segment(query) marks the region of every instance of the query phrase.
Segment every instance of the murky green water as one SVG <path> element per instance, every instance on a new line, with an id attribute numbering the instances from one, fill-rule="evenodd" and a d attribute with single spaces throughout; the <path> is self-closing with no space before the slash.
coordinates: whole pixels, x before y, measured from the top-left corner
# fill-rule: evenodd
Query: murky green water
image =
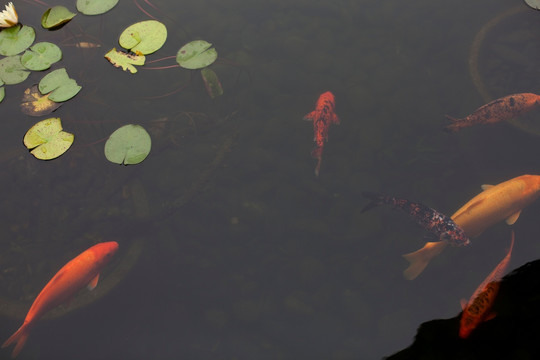
<path id="1" fill-rule="evenodd" d="M 511 234 L 503 223 L 487 231 L 468 248 L 447 248 L 414 282 L 402 279 L 406 263 L 401 256 L 424 245 L 423 232 L 403 214 L 383 207 L 360 213 L 367 201 L 360 195 L 363 190 L 379 191 L 420 201 L 450 215 L 479 191 L 482 183 L 497 183 L 527 173 L 538 174 L 538 138 L 506 124 L 465 129 L 457 134 L 444 134 L 445 114 L 463 117 L 484 103 L 469 73 L 471 43 L 484 24 L 516 4 L 506 1 L 411 2 L 389 1 L 153 1 L 162 13 L 141 0 L 138 4 L 168 26 L 167 44 L 146 61 L 172 55 L 189 40 L 204 39 L 214 44 L 220 59 L 211 67 L 218 75 L 226 93 L 213 101 L 206 93 L 199 72 L 181 69 L 141 70 L 133 75 L 114 68 L 103 58 L 126 26 L 147 18 L 131 0 L 123 0 L 111 13 L 97 17 L 78 16 L 60 31 L 48 32 L 40 28 L 39 17 L 45 8 L 24 2 L 16 3 L 21 21 L 37 28 L 37 41 L 59 42 L 65 56 L 60 64 L 84 87 L 82 92 L 54 113 L 77 139 L 73 147 L 60 158 L 47 162 L 36 161 L 20 144 L 25 131 L 39 119 L 23 115 L 18 108 L 23 90 L 43 76 L 35 73 L 23 84 L 9 87 L 0 108 L 3 128 L 0 149 L 0 184 L 3 188 L 0 266 L 1 295 L 29 305 L 46 281 L 68 260 L 97 241 L 117 240 L 121 246 L 119 258 L 103 276 L 103 282 L 137 240 L 142 241 L 142 252 L 136 264 L 113 290 L 91 305 L 35 327 L 21 359 L 117 359 L 379 359 L 410 345 L 419 324 L 430 319 L 452 317 L 460 312 L 459 300 L 468 296 L 502 258 Z M 478 58 L 480 77 L 495 97 L 513 92 L 540 92 L 536 62 L 540 13 L 529 10 L 506 17 L 487 34 Z M 103 156 L 103 140 L 121 124 L 139 123 L 150 131 L 154 146 L 148 158 L 139 166 L 125 167 L 109 164 Z M 318 95 L 327 90 L 334 92 L 340 125 L 332 127 L 324 151 L 320 176 L 314 177 L 313 127 L 301 118 L 313 109 Z M 516 240 L 511 269 L 536 258 L 540 251 L 535 221 L 540 205 L 534 204 L 525 210 L 516 225 Z M 5 319 L 0 329 L 3 340 L 19 327 L 20 320 Z M 101 45 L 84 50 L 72 45 L 82 40 Z M 174 65 L 174 58 L 147 66 Z"/>

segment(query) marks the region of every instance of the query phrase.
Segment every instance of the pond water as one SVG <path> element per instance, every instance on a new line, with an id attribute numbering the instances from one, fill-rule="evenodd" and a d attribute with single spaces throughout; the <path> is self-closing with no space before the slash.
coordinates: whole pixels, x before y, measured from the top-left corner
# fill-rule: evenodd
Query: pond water
<path id="1" fill-rule="evenodd" d="M 45 162 L 34 159 L 21 144 L 25 131 L 42 118 L 23 115 L 18 107 L 24 90 L 44 75 L 34 72 L 24 83 L 8 87 L 0 107 L 3 128 L 0 147 L 0 185 L 3 189 L 0 258 L 0 297 L 22 306 L 11 314 L 3 314 L 0 337 L 5 340 L 21 325 L 22 317 L 39 291 L 63 264 L 98 241 L 119 241 L 118 259 L 105 270 L 100 281 L 119 279 L 94 302 L 37 325 L 19 358 L 23 359 L 379 359 L 410 345 L 421 322 L 459 315 L 461 298 L 468 298 L 504 255 L 510 241 L 510 229 L 503 222 L 486 231 L 467 248 L 446 248 L 415 281 L 404 280 L 402 273 L 408 263 L 400 256 L 423 247 L 425 233 L 403 213 L 383 207 L 360 213 L 368 201 L 360 194 L 364 191 L 378 191 L 418 201 L 449 215 L 478 193 L 482 184 L 495 184 L 523 174 L 538 174 L 538 139 L 533 119 L 520 128 L 507 124 L 471 127 L 452 134 L 443 132 L 446 114 L 462 118 L 486 102 L 481 87 L 494 97 L 517 92 L 540 92 L 540 72 L 537 67 L 540 14 L 526 7 L 514 12 L 515 2 L 500 0 L 438 2 L 419 0 L 403 1 L 243 1 L 239 0 L 155 1 L 123 0 L 108 14 L 90 17 L 80 14 L 58 31 L 45 31 L 39 21 L 45 7 L 28 0 L 15 2 L 21 22 L 36 28 L 36 40 L 58 43 L 64 58 L 54 68 L 64 67 L 84 89 L 52 114 L 62 119 L 64 130 L 76 134 L 73 148 L 57 159 Z M 168 40 L 134 75 L 113 67 L 102 56 L 117 44 L 122 29 L 148 17 L 136 4 L 167 26 Z M 104 140 L 119 126 L 132 123 L 144 126 L 153 138 L 152 152 L 142 164 L 127 167 L 108 163 L 103 154 Z M 175 54 L 182 45 L 195 39 L 209 40 L 218 51 L 218 61 L 212 65 L 224 88 L 224 94 L 212 100 L 206 92 L 199 71 L 178 68 L 146 69 L 176 64 L 174 58 L 151 62 Z M 313 124 L 302 120 L 325 90 L 333 92 L 341 124 L 330 128 L 318 178 L 314 175 Z M 537 202 L 524 210 L 515 226 L 516 240 L 510 269 L 540 257 L 539 228 L 534 224 L 540 208 Z M 500 16 L 477 46 L 478 56 L 471 60 L 473 39 L 496 16 Z M 113 275 L 131 250 L 137 253 L 123 274 Z M 476 77 L 470 73 L 470 61 L 478 62 Z M 81 41 L 96 45 L 81 49 Z M 74 11 L 74 2 L 62 4 Z"/>

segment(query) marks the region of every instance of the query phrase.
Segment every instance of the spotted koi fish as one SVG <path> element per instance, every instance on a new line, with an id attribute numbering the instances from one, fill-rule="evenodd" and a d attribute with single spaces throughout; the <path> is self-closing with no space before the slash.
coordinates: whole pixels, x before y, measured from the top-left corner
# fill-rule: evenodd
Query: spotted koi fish
<path id="1" fill-rule="evenodd" d="M 510 226 L 518 220 L 522 210 L 540 197 L 540 175 L 523 175 L 495 185 L 482 185 L 483 191 L 470 200 L 452 215 L 451 219 L 463 229 L 469 238 L 474 238 L 478 236 L 486 229 L 503 220 Z M 431 259 L 443 251 L 447 244 L 446 242 L 427 242 L 424 247 L 414 252 L 402 256 L 410 262 L 410 266 L 404 271 L 405 278 L 411 280 L 417 277 L 426 267 Z"/>
<path id="2" fill-rule="evenodd" d="M 467 338 L 476 327 L 481 323 L 495 317 L 495 313 L 492 311 L 492 307 L 499 290 L 500 284 L 500 280 L 509 263 L 514 242 L 514 233 L 512 230 L 512 238 L 510 248 L 507 254 L 476 290 L 471 297 L 468 303 L 462 300 L 462 306 L 463 310 L 460 321 L 459 337 L 463 339 Z"/>
<path id="3" fill-rule="evenodd" d="M 466 117 L 459 119 L 454 118 L 447 115 L 446 117 L 453 122 L 450 125 L 446 126 L 445 131 L 452 132 L 458 131 L 462 128 L 472 126 L 476 124 L 491 124 L 502 121 L 506 121 L 526 113 L 536 108 L 540 105 L 540 96 L 533 93 L 519 93 L 500 98 L 490 102 L 482 106 Z"/>
<path id="4" fill-rule="evenodd" d="M 317 159 L 317 164 L 315 170 L 315 175 L 318 176 L 320 169 L 324 144 L 328 139 L 328 133 L 330 125 L 334 124 L 338 125 L 340 122 L 338 116 L 334 113 L 335 103 L 334 95 L 329 91 L 325 92 L 326 93 L 321 94 L 316 104 L 315 110 L 304 116 L 304 120 L 313 122 L 315 147 L 311 154 L 313 158 Z"/>
<path id="5" fill-rule="evenodd" d="M 362 209 L 362 213 L 378 205 L 387 204 L 404 211 L 410 215 L 419 225 L 436 236 L 440 241 L 445 241 L 455 246 L 463 246 L 468 245 L 470 241 L 463 231 L 452 219 L 441 213 L 425 205 L 407 200 L 393 197 L 387 195 L 369 192 L 361 193 L 372 201 Z"/>

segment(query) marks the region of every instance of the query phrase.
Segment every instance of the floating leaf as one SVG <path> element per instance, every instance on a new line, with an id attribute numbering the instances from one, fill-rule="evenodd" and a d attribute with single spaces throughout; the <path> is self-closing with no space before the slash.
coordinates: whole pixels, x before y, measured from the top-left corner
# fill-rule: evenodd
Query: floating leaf
<path id="1" fill-rule="evenodd" d="M 39 90 L 37 85 L 32 86 L 32 87 L 25 90 L 24 93 L 21 104 L 21 111 L 28 115 L 35 116 L 39 116 L 48 114 L 57 109 L 62 104 L 50 100 L 48 95 L 42 95 Z"/>
<path id="2" fill-rule="evenodd" d="M 217 51 L 213 48 L 209 48 L 213 45 L 203 40 L 197 40 L 189 43 L 180 48 L 177 54 L 176 59 L 179 65 L 187 69 L 198 69 L 203 68 L 213 63 L 217 58 Z"/>
<path id="3" fill-rule="evenodd" d="M 112 133 L 106 143 L 104 150 L 106 158 L 113 163 L 129 165 L 130 164 L 137 164 L 143 161 L 147 156 L 151 149 L 151 139 L 149 134 L 142 126 L 130 124 L 121 127 Z"/>
<path id="4" fill-rule="evenodd" d="M 0 78 L 5 84 L 10 85 L 17 84 L 23 82 L 28 77 L 30 73 L 21 63 L 21 56 L 19 55 L 4 58 L 0 60 Z"/>
<path id="5" fill-rule="evenodd" d="M 5 95 L 5 89 L 4 87 L 0 87 L 0 102 L 4 99 Z"/>
<path id="6" fill-rule="evenodd" d="M 215 98 L 217 96 L 221 96 L 223 93 L 223 89 L 221 84 L 218 78 L 216 73 L 212 70 L 208 68 L 201 69 L 201 75 L 203 79 L 207 92 L 211 98 Z"/>
<path id="7" fill-rule="evenodd" d="M 66 152 L 72 144 L 74 140 L 74 135 L 63 131 L 60 118 L 50 118 L 37 123 L 31 128 L 30 128 L 24 137 L 23 141 L 25 146 L 29 149 L 34 149 L 30 152 L 37 158 L 43 160 L 48 160 L 56 158 Z"/>
<path id="8" fill-rule="evenodd" d="M 129 71 L 136 74 L 137 70 L 133 65 L 144 65 L 145 61 L 145 55 L 137 55 L 129 54 L 116 50 L 116 48 L 112 48 L 106 55 L 105 53 L 105 58 L 112 64 L 116 67 L 121 67 L 125 71 Z"/>
<path id="9" fill-rule="evenodd" d="M 163 46 L 167 37 L 167 30 L 164 24 L 155 20 L 148 20 L 136 23 L 126 28 L 121 34 L 119 38 L 119 44 L 124 48 L 130 50 L 136 54 L 140 55 L 141 54 L 145 55 L 153 53 Z"/>
<path id="10" fill-rule="evenodd" d="M 20 53 L 27 49 L 35 40 L 35 32 L 32 27 L 28 26 L 17 25 L 6 29 L 3 29 L 0 33 L 0 55 L 9 56 L 15 55 Z"/>
<path id="11" fill-rule="evenodd" d="M 97 15 L 102 14 L 112 9 L 118 2 L 118 0 L 77 0 L 76 6 L 78 11 L 86 15 Z"/>
<path id="12" fill-rule="evenodd" d="M 39 42 L 34 45 L 22 55 L 21 60 L 22 65 L 27 68 L 31 70 L 38 71 L 46 70 L 54 63 L 58 61 L 62 58 L 62 53 L 59 47 L 53 43 L 47 42 Z"/>
<path id="13" fill-rule="evenodd" d="M 48 29 L 54 28 L 64 24 L 70 21 L 76 14 L 71 12 L 70 10 L 63 6 L 55 6 L 50 8 L 42 15 L 41 22 L 42 27 Z"/>
<path id="14" fill-rule="evenodd" d="M 80 91 L 82 87 L 77 84 L 75 80 L 70 79 L 64 67 L 53 71 L 43 77 L 39 83 L 39 91 L 43 94 L 49 93 L 49 99 L 56 102 L 62 102 L 68 100 L 76 95 Z"/>

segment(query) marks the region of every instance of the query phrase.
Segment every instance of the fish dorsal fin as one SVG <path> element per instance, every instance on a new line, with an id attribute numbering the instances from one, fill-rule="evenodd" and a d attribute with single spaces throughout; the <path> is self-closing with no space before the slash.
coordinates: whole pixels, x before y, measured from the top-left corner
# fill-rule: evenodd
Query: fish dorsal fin
<path id="1" fill-rule="evenodd" d="M 489 189 L 493 187 L 494 185 L 485 184 L 481 186 L 482 190 L 484 191 Z"/>
<path id="2" fill-rule="evenodd" d="M 517 220 L 519 218 L 521 211 L 521 209 L 506 219 L 506 223 L 509 225 L 513 225 Z"/>
<path id="3" fill-rule="evenodd" d="M 460 301 L 461 306 L 462 310 L 465 310 L 468 304 L 467 300 L 463 298 Z"/>
<path id="4" fill-rule="evenodd" d="M 97 286 L 99 278 L 99 272 L 90 282 L 87 286 L 88 290 L 92 290 Z"/>

